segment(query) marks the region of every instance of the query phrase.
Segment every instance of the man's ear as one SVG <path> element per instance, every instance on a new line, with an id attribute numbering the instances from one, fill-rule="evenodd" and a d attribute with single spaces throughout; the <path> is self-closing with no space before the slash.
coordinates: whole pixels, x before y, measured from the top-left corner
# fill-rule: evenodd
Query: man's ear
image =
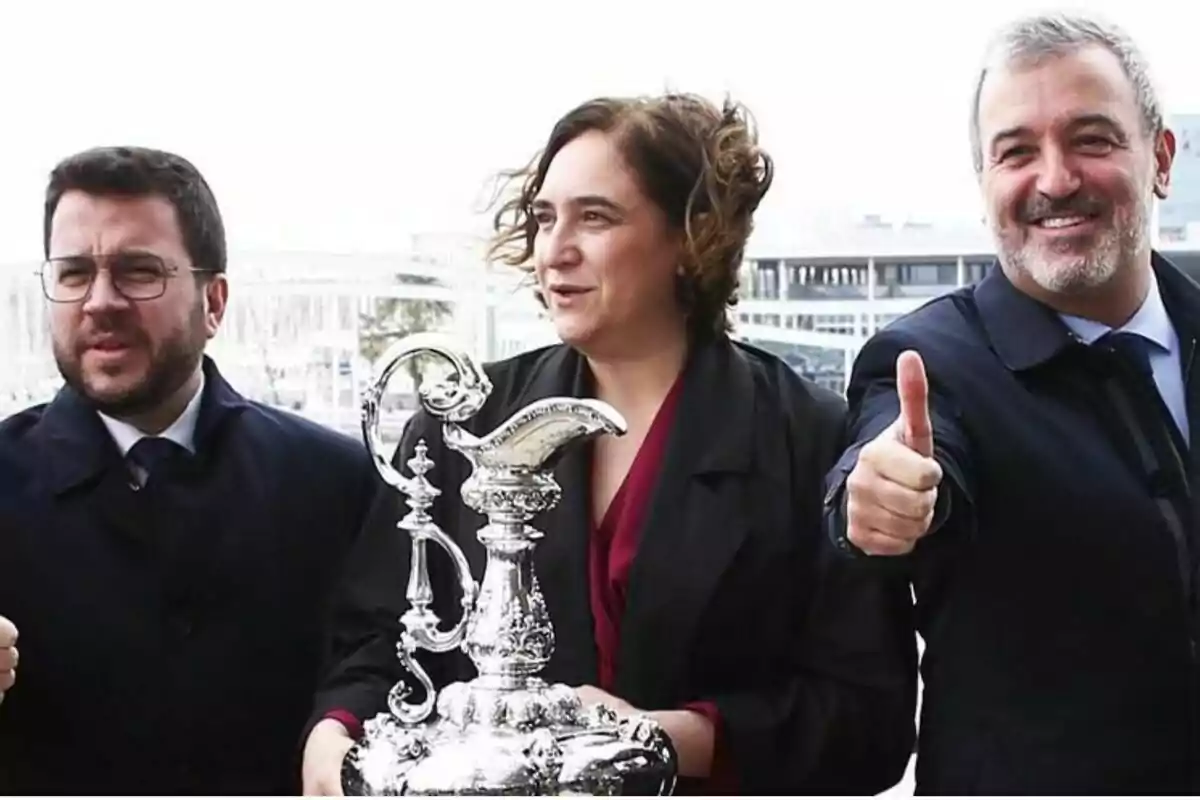
<path id="1" fill-rule="evenodd" d="M 205 314 L 206 331 L 209 339 L 213 338 L 218 332 L 227 307 L 228 297 L 228 282 L 225 275 L 219 273 L 209 277 L 205 282 L 204 290 Z"/>
<path id="2" fill-rule="evenodd" d="M 1170 181 L 1170 172 L 1176 152 L 1176 139 L 1174 133 L 1169 129 L 1164 129 L 1156 139 L 1155 148 L 1155 163 L 1154 194 L 1160 199 L 1166 199 L 1169 193 Z"/>

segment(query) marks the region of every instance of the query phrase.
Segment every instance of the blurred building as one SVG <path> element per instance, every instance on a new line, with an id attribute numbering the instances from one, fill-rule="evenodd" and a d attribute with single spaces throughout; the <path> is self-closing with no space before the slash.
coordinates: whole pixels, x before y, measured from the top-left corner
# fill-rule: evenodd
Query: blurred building
<path id="1" fill-rule="evenodd" d="M 446 305 L 451 311 L 436 328 L 455 337 L 482 359 L 495 360 L 556 341 L 554 330 L 530 289 L 527 276 L 508 268 L 486 268 L 480 240 L 453 234 L 416 238 L 406 251 L 390 254 L 279 252 L 230 254 L 230 304 L 221 330 L 208 349 L 233 384 L 248 397 L 288 409 L 351 433 L 357 433 L 360 398 L 375 365 L 363 353 L 364 328 L 381 299 Z M 799 372 L 836 391 L 843 391 L 854 357 L 867 338 L 899 316 L 944 293 L 979 280 L 994 262 L 989 235 L 980 224 L 952 227 L 869 218 L 847 226 L 803 226 L 786 238 L 755 237 L 740 275 L 740 300 L 733 311 L 736 335 L 778 353 Z M 47 311 L 33 262 L 0 266 L 0 416 L 51 397 L 60 384 L 49 341 Z M 411 380 L 401 371 L 394 376 L 385 403 L 387 426 L 397 429 L 412 411 Z M 1164 241 L 1164 252 L 1200 280 L 1200 240 Z"/>
<path id="2" fill-rule="evenodd" d="M 787 241 L 756 241 L 741 276 L 743 298 L 735 310 L 738 334 L 779 354 L 801 373 L 834 390 L 842 392 L 855 355 L 868 338 L 891 321 L 938 296 L 980 280 L 995 261 L 990 238 L 982 224 L 950 227 L 868 218 L 840 229 L 810 227 Z M 1163 253 L 1200 281 L 1200 239 L 1163 242 Z"/>
<path id="3" fill-rule="evenodd" d="M 1160 242 L 1165 246 L 1188 245 L 1200 250 L 1200 114 L 1173 116 L 1168 123 L 1176 135 L 1176 156 L 1172 167 L 1169 197 L 1159 204 L 1157 228 Z"/>

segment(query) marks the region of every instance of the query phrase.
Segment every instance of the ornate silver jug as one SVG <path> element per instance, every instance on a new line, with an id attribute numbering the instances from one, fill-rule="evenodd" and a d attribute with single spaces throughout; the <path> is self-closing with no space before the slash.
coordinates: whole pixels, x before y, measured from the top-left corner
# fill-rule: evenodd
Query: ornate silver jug
<path id="1" fill-rule="evenodd" d="M 422 686 L 424 698 L 418 705 L 407 702 L 412 688 L 402 681 L 390 692 L 387 711 L 366 722 L 363 736 L 348 753 L 341 773 L 347 795 L 558 795 L 671 794 L 676 781 L 676 755 L 665 732 L 647 716 L 621 720 L 604 705 L 585 709 L 572 688 L 538 678 L 554 648 L 554 631 L 533 569 L 532 552 L 542 534 L 526 522 L 557 503 L 561 494 L 551 469 L 564 448 L 602 434 L 623 435 L 626 423 L 612 407 L 592 399 L 550 398 L 526 405 L 488 435 L 477 437 L 458 425 L 480 411 L 492 388 L 486 374 L 467 354 L 434 334 L 415 334 L 396 343 L 381 358 L 363 403 L 362 432 L 377 468 L 387 484 L 406 495 L 410 511 L 397 525 L 411 536 L 411 562 L 398 656 L 405 668 Z M 477 586 L 461 549 L 433 522 L 428 510 L 440 492 L 425 476 L 433 465 L 422 440 L 408 463 L 413 477 L 405 477 L 383 456 L 378 424 L 380 398 L 393 373 L 410 358 L 428 354 L 447 360 L 456 374 L 418 394 L 425 411 L 442 419 L 445 445 L 467 459 L 472 469 L 460 492 L 465 505 L 488 518 L 476 535 L 487 553 L 484 575 Z M 433 611 L 426 548 L 431 541 L 451 556 L 461 592 L 462 618 L 447 631 Z M 478 677 L 437 690 L 417 659 L 417 650 L 443 652 L 463 648 L 477 669 Z"/>

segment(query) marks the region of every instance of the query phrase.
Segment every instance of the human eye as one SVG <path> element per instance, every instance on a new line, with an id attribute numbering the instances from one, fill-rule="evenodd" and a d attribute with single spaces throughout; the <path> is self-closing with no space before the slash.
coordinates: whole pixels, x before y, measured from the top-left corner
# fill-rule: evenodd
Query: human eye
<path id="1" fill-rule="evenodd" d="M 1077 137 L 1075 141 L 1075 145 L 1077 149 L 1088 154 L 1099 155 L 1109 154 L 1116 145 L 1109 137 L 1098 134 L 1086 134 Z"/>
<path id="2" fill-rule="evenodd" d="M 111 265 L 113 272 L 123 281 L 134 283 L 153 283 L 160 280 L 165 273 L 165 267 L 161 259 L 151 254 L 143 253 L 124 253 L 113 258 Z"/>

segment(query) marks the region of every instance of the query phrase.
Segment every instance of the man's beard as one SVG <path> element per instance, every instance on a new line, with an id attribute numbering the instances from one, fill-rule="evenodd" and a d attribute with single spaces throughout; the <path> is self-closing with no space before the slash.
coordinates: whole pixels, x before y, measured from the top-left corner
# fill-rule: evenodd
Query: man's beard
<path id="1" fill-rule="evenodd" d="M 992 229 L 1000 251 L 1002 263 L 1025 274 L 1045 291 L 1058 294 L 1076 294 L 1104 285 L 1118 272 L 1122 265 L 1133 263 L 1148 247 L 1149 198 L 1136 200 L 1128 205 L 1128 213 L 1119 208 L 1111 215 L 1112 225 L 1088 236 L 1091 243 L 1084 252 L 1078 253 L 1078 241 L 1064 236 L 1062 243 L 1034 242 L 1026 235 L 1038 219 L 1051 214 L 1093 216 L 1105 207 L 1095 199 L 1076 196 L 1062 201 L 1050 201 L 1040 198 L 1023 209 L 1018 223 L 1026 228 L 1019 233 L 1027 237 L 1014 245 L 1011 234 L 1006 236 L 993 218 Z"/>
<path id="2" fill-rule="evenodd" d="M 148 353 L 150 361 L 143 378 L 124 392 L 99 396 L 89 388 L 83 374 L 82 357 L 86 348 L 81 344 L 66 347 L 55 341 L 53 347 L 56 363 L 66 384 L 89 401 L 99 412 L 118 418 L 140 415 L 157 409 L 185 384 L 194 373 L 202 357 L 206 340 L 204 329 L 204 303 L 198 302 L 194 307 L 184 327 L 176 330 L 154 350 L 141 331 L 123 329 L 120 317 L 115 317 L 100 326 L 100 330 L 125 334 Z"/>

